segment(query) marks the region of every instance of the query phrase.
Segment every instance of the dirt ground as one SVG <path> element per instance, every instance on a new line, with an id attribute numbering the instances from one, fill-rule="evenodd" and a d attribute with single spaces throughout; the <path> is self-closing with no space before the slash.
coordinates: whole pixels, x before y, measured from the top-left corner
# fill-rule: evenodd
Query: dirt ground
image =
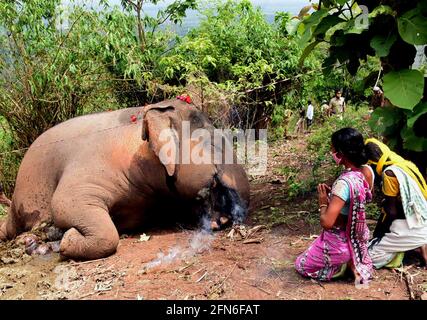
<path id="1" fill-rule="evenodd" d="M 16 241 L 0 244 L 0 299 L 224 299 L 333 299 L 342 300 L 363 299 L 378 300 L 401 299 L 419 299 L 427 290 L 427 271 L 414 264 L 407 264 L 400 270 L 379 270 L 368 289 L 356 289 L 351 276 L 328 283 L 322 283 L 302 278 L 295 271 L 293 265 L 295 259 L 319 233 L 316 194 L 310 192 L 291 200 L 287 196 L 287 183 L 276 170 L 284 166 L 298 166 L 299 170 L 309 172 L 310 160 L 305 153 L 305 144 L 303 138 L 274 145 L 269 150 L 268 175 L 252 179 L 250 216 L 244 228 L 232 231 L 228 229 L 211 235 L 195 230 L 186 230 L 178 226 L 172 230 L 151 231 L 144 235 L 122 236 L 117 253 L 107 259 L 85 262 L 60 261 L 58 254 L 30 257 L 24 253 L 23 245 Z"/>

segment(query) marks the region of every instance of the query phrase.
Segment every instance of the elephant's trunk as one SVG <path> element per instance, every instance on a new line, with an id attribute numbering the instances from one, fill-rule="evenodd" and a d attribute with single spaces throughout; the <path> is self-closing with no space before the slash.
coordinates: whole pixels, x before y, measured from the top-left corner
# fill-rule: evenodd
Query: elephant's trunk
<path id="1" fill-rule="evenodd" d="M 234 189 L 224 184 L 218 176 L 214 176 L 214 182 L 210 190 L 210 204 L 209 208 L 211 219 L 211 227 L 213 230 L 217 230 L 232 224 L 241 224 L 246 217 L 248 210 L 241 195 Z"/>

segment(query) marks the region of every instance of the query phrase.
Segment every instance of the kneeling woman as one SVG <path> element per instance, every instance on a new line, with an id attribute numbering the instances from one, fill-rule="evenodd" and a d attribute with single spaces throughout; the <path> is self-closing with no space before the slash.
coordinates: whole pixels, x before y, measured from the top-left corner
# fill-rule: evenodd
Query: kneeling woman
<path id="1" fill-rule="evenodd" d="M 365 203 L 371 199 L 371 192 L 374 175 L 370 167 L 364 165 L 367 161 L 363 137 L 357 130 L 350 128 L 344 128 L 332 134 L 332 155 L 337 165 L 342 165 L 346 168 L 330 189 L 325 183 L 318 186 L 320 221 L 323 230 L 320 235 L 303 254 L 298 257 L 295 264 L 297 271 L 304 276 L 323 281 L 327 281 L 343 273 L 348 264 L 354 272 L 357 284 L 366 284 L 371 276 L 372 270 L 372 263 L 368 253 L 369 230 L 366 224 L 365 215 Z"/>

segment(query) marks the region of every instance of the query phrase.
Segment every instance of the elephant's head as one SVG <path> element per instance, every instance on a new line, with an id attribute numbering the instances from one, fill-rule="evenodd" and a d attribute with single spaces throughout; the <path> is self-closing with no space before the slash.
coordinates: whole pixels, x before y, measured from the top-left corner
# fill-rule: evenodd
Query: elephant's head
<path id="1" fill-rule="evenodd" d="M 224 164 L 226 146 L 232 150 L 231 144 L 221 137 L 222 147 L 218 145 L 218 140 L 214 139 L 214 128 L 206 116 L 194 106 L 178 100 L 169 100 L 145 107 L 143 113 L 142 139 L 149 142 L 149 145 L 164 166 L 169 188 L 183 199 L 195 202 L 201 214 L 206 214 L 211 217 L 211 225 L 213 229 L 218 229 L 232 222 L 241 224 L 247 213 L 249 202 L 249 182 L 243 167 L 237 163 L 233 152 L 230 153 L 234 161 L 230 164 Z M 215 131 L 218 139 L 219 131 Z"/>

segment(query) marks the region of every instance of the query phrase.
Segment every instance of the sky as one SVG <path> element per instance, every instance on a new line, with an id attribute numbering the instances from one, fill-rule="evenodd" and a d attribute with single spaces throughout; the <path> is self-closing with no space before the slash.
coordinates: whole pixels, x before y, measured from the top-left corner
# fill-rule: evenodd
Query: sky
<path id="1" fill-rule="evenodd" d="M 285 11 L 289 12 L 293 15 L 297 15 L 303 7 L 310 4 L 310 0 L 250 0 L 254 5 L 262 8 L 268 22 L 274 22 L 275 13 L 279 11 Z M 173 26 L 179 34 L 185 34 L 190 29 L 197 26 L 199 22 L 199 16 L 197 11 L 188 10 L 187 13 L 187 17 L 183 20 L 183 24 L 180 26 Z M 144 6 L 144 11 L 151 16 L 156 16 L 158 10 L 163 9 L 175 0 L 164 0 L 155 5 L 151 3 L 146 3 Z M 85 4 L 89 7 L 93 6 L 97 7 L 99 0 L 62 0 L 64 5 L 67 5 L 72 2 L 76 3 Z M 109 0 L 109 5 L 120 5 L 121 1 L 119 0 Z M 207 0 L 200 0 L 205 2 Z"/>
<path id="2" fill-rule="evenodd" d="M 267 15 L 271 15 L 278 11 L 288 11 L 293 14 L 297 14 L 301 8 L 308 4 L 310 4 L 310 0 L 251 0 L 252 3 L 257 6 L 260 6 Z M 147 11 L 154 11 L 158 8 L 164 7 L 173 2 L 175 0 L 163 0 L 156 6 L 150 3 L 146 3 L 145 7 Z M 83 3 L 89 4 L 90 3 L 97 4 L 99 0 L 77 0 L 78 2 Z M 121 0 L 109 0 L 109 3 L 112 5 L 116 4 L 119 5 Z M 63 4 L 67 4 L 71 2 L 71 0 L 63 0 Z"/>

